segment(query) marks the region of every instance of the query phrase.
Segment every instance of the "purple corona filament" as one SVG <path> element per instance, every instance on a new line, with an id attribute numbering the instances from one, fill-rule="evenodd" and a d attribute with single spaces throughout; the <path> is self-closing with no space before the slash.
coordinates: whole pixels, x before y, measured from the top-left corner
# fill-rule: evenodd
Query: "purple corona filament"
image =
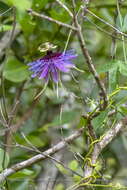
<path id="1" fill-rule="evenodd" d="M 40 79 L 45 79 L 46 83 L 50 77 L 53 81 L 57 83 L 59 80 L 59 72 L 69 72 L 71 68 L 73 68 L 76 66 L 71 61 L 77 57 L 74 50 L 69 50 L 64 53 L 62 53 L 58 52 L 54 53 L 51 51 L 47 51 L 47 55 L 35 61 L 28 64 L 29 68 L 29 70 L 33 72 L 33 74 L 31 76 L 32 78 L 37 77 Z"/>

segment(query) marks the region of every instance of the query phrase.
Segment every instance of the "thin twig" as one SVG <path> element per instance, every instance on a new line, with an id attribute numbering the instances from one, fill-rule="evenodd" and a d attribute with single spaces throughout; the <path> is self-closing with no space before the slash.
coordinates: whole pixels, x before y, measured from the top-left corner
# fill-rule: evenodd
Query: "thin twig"
<path id="1" fill-rule="evenodd" d="M 111 33 L 105 30 L 99 26 L 97 25 L 88 18 L 89 17 L 84 16 L 84 20 L 85 19 L 93 25 L 99 30 L 106 34 L 112 38 L 114 38 L 118 40 L 123 41 L 121 38 L 117 37 Z M 125 41 L 126 41 L 126 40 L 125 39 Z"/>
<path id="2" fill-rule="evenodd" d="M 90 55 L 87 48 L 86 47 L 86 46 L 83 36 L 81 27 L 78 22 L 78 20 L 76 16 L 75 11 L 74 12 L 74 19 L 75 27 L 78 28 L 77 34 L 81 48 L 84 56 L 86 60 L 86 62 L 90 71 L 94 77 L 97 84 L 102 93 L 102 95 L 104 102 L 103 109 L 105 109 L 108 103 L 107 95 L 106 94 L 106 90 L 103 83 L 102 83 L 96 70 L 94 66 Z M 74 2 L 73 3 L 74 5 Z"/>
<path id="3" fill-rule="evenodd" d="M 14 165 L 10 168 L 4 170 L 0 175 L 0 182 L 4 181 L 7 177 L 15 173 L 20 170 L 22 170 L 22 169 L 27 167 L 35 163 L 45 159 L 51 155 L 59 151 L 67 146 L 67 143 L 70 143 L 81 135 L 84 128 L 82 128 L 80 129 L 68 137 L 66 138 L 62 141 L 61 141 L 57 144 L 51 148 L 47 150 L 42 154 L 38 154 L 35 156 L 29 159 L 22 162 L 18 163 Z"/>
<path id="4" fill-rule="evenodd" d="M 3 110 L 3 114 L 6 121 L 7 124 L 8 122 L 8 118 L 9 120 L 8 115 L 8 113 L 6 103 L 5 89 L 4 81 L 3 72 L 1 74 L 1 84 L 2 94 L 2 98 Z"/>
<path id="5" fill-rule="evenodd" d="M 9 49 L 14 38 L 14 35 L 16 27 L 16 9 L 17 8 L 13 7 L 13 23 L 12 30 L 10 36 L 8 47 Z"/>
<path id="6" fill-rule="evenodd" d="M 59 170 L 56 165 L 55 163 L 50 167 L 48 162 L 47 161 L 44 165 L 45 169 L 44 167 L 39 175 L 39 178 L 37 180 L 38 184 L 37 185 L 37 190 L 43 190 L 41 189 L 48 190 L 53 190 L 54 188 L 55 182 L 56 182 L 59 171 Z M 55 155 L 55 159 L 56 159 L 62 162 L 63 158 L 63 151 L 62 153 L 60 152 L 59 152 Z"/>
<path id="7" fill-rule="evenodd" d="M 85 128 L 81 128 L 74 133 L 68 137 L 58 143 L 51 148 L 47 150 L 42 154 L 38 154 L 29 159 L 16 164 L 9 168 L 4 170 L 0 175 L 0 182 L 2 182 L 9 176 L 10 176 L 18 171 L 19 171 L 30 166 L 31 165 L 45 159 L 64 148 L 67 146 L 67 143 L 70 143 L 76 139 L 81 136 L 84 129 Z M 118 122 L 113 128 L 109 129 L 106 133 L 97 144 L 95 144 L 94 150 L 93 150 L 91 159 L 92 163 L 92 164 L 96 163 L 97 159 L 98 159 L 99 155 L 102 151 L 115 137 L 120 131 L 125 123 L 126 125 L 127 123 L 127 118 L 124 118 L 123 121 Z M 85 164 L 85 171 L 84 173 L 85 177 L 90 177 L 92 173 L 93 169 L 93 167 L 87 164 L 86 166 Z"/>
<path id="8" fill-rule="evenodd" d="M 116 8 L 116 4 L 99 4 L 97 5 L 92 5 L 87 7 L 90 8 L 98 8 L 96 9 L 103 8 Z M 125 5 L 122 5 L 122 8 L 126 9 L 127 7 L 126 3 Z"/>
<path id="9" fill-rule="evenodd" d="M 1 17 L 13 9 L 13 7 L 11 7 L 2 13 L 0 13 L 0 17 Z"/>
<path id="10" fill-rule="evenodd" d="M 122 35 L 123 36 L 127 37 L 127 34 L 126 34 L 122 32 L 111 24 L 106 21 L 103 19 L 99 17 L 91 11 L 85 8 L 84 7 L 84 11 L 87 12 L 102 22 L 116 31 L 117 33 Z"/>
<path id="11" fill-rule="evenodd" d="M 10 41 L 10 37 L 11 35 L 10 31 L 7 31 L 1 39 L 0 42 L 0 59 L 2 57 L 4 53 L 4 49 L 7 48 Z M 13 41 L 14 39 L 20 32 L 20 30 L 17 26 L 13 34 Z"/>
<path id="12" fill-rule="evenodd" d="M 35 16 L 40 17 L 40 18 L 48 20 L 48 21 L 56 23 L 56 24 L 64 27 L 69 28 L 75 31 L 79 30 L 77 28 L 70 25 L 62 22 L 54 19 L 43 14 L 42 13 L 40 14 L 36 12 L 31 9 L 28 9 L 27 12 L 32 15 Z"/>
<path id="13" fill-rule="evenodd" d="M 65 9 L 69 14 L 72 18 L 73 16 L 73 15 L 71 11 L 69 9 L 64 3 L 59 0 L 55 0 L 59 3 L 59 5 Z"/>
<path id="14" fill-rule="evenodd" d="M 69 168 L 62 163 L 62 162 L 55 158 L 49 155 L 46 156 L 51 159 L 51 160 L 56 162 L 57 163 L 61 165 L 66 169 L 72 173 L 78 176 L 82 177 L 82 175 L 81 175 L 75 171 L 74 171 L 70 168 Z M 42 152 L 35 146 L 30 142 L 23 132 L 21 132 L 22 137 L 23 137 L 26 142 L 30 147 L 31 148 L 32 148 L 34 152 L 39 153 L 45 156 L 43 153 L 44 152 Z"/>

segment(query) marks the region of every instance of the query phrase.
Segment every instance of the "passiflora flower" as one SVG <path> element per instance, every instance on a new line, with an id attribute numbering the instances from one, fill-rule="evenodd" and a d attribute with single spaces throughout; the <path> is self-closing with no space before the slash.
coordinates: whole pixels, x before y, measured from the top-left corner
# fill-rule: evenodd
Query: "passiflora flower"
<path id="1" fill-rule="evenodd" d="M 74 50 L 68 50 L 64 52 L 53 52 L 47 48 L 46 47 L 47 54 L 41 58 L 34 61 L 30 63 L 28 63 L 29 69 L 29 70 L 33 72 L 31 76 L 32 78 L 37 77 L 40 79 L 45 79 L 45 81 L 48 81 L 50 79 L 54 81 L 54 82 L 58 82 L 60 78 L 59 77 L 60 72 L 69 72 L 71 68 L 75 68 L 75 66 L 72 61 L 74 59 L 78 56 L 77 55 Z M 43 48 L 41 48 L 41 51 L 46 50 Z"/>

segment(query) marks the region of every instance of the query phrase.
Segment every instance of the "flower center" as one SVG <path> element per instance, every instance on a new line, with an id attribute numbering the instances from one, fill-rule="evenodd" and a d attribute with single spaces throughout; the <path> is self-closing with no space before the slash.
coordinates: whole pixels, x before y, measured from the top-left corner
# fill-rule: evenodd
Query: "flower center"
<path id="1" fill-rule="evenodd" d="M 57 53 L 53 53 L 52 51 L 47 51 L 47 53 L 43 58 L 44 61 L 54 61 L 54 60 L 59 58 L 60 57 L 62 53 L 56 52 Z"/>
<path id="2" fill-rule="evenodd" d="M 47 55 L 50 55 L 54 53 L 51 51 L 47 51 Z"/>

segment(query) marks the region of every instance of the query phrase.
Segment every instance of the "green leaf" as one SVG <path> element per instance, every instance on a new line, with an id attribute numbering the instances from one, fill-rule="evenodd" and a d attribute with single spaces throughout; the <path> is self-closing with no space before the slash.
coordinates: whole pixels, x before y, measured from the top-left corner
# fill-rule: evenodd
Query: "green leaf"
<path id="1" fill-rule="evenodd" d="M 127 115 L 127 108 L 122 106 L 120 108 L 119 106 L 119 110 L 123 115 Z"/>
<path id="2" fill-rule="evenodd" d="M 52 9 L 51 8 L 50 14 L 52 18 L 59 20 L 62 22 L 67 22 L 70 18 L 68 13 L 64 10 L 60 9 L 60 11 Z"/>
<path id="3" fill-rule="evenodd" d="M 10 179 L 14 178 L 12 179 L 19 178 L 23 178 L 28 176 L 28 177 L 34 174 L 34 171 L 33 171 L 29 169 L 24 169 L 15 173 L 8 178 L 12 178 Z"/>
<path id="4" fill-rule="evenodd" d="M 26 10 L 30 8 L 31 8 L 32 2 L 31 0 L 20 0 L 22 1 L 14 0 L 7 0 L 9 5 L 17 7 L 16 8 L 16 17 L 19 24 L 20 24 L 23 31 L 26 32 L 25 34 L 29 35 L 30 32 L 31 34 L 34 28 L 34 24 L 35 26 L 34 22 L 31 22 L 30 17 L 31 19 L 30 15 L 27 14 Z"/>
<path id="5" fill-rule="evenodd" d="M 17 9 L 21 11 L 25 11 L 25 10 L 30 8 L 32 3 L 32 1 L 30 0 L 18 0 L 20 1 L 16 0 L 7 0 L 8 4 L 11 5 L 15 6 Z"/>
<path id="6" fill-rule="evenodd" d="M 9 185 L 9 189 L 12 190 L 10 189 L 17 190 L 29 190 L 31 186 L 30 183 L 30 179 L 26 178 L 20 179 L 16 179 L 12 178 L 14 179 L 9 181 L 10 182 Z M 32 186 L 33 188 L 33 183 Z"/>
<path id="7" fill-rule="evenodd" d="M 116 27 L 121 31 L 122 31 L 123 23 L 123 19 L 121 14 L 119 13 L 116 20 Z"/>
<path id="8" fill-rule="evenodd" d="M 122 75 L 127 76 L 127 64 L 123 63 L 120 63 L 122 64 L 119 64 L 119 71 Z"/>
<path id="9" fill-rule="evenodd" d="M 115 68 L 109 71 L 109 93 L 110 93 L 114 90 L 116 89 L 118 83 L 117 78 L 117 76 L 118 68 Z"/>
<path id="10" fill-rule="evenodd" d="M 47 5 L 48 1 L 49 0 L 42 0 L 44 1 L 37 0 L 33 0 L 33 2 L 32 6 L 34 10 L 40 10 Z"/>
<path id="11" fill-rule="evenodd" d="M 68 166 L 71 170 L 76 171 L 78 167 L 78 162 L 76 160 L 72 160 L 69 164 Z"/>
<path id="12" fill-rule="evenodd" d="M 100 128 L 105 120 L 107 116 L 108 110 L 104 110 L 106 111 L 102 111 L 99 115 L 100 116 L 98 116 L 92 120 L 92 124 L 96 130 L 97 129 Z"/>
<path id="13" fill-rule="evenodd" d="M 44 146 L 46 142 L 42 141 L 45 139 L 42 139 L 38 136 L 32 135 L 28 135 L 27 138 L 34 146 L 39 147 L 43 147 Z"/>
<path id="14" fill-rule="evenodd" d="M 18 21 L 18 22 L 21 26 L 23 31 L 30 33 L 31 31 L 31 34 L 34 28 L 35 24 L 35 23 L 30 20 L 31 16 L 27 14 L 29 13 L 26 12 L 27 9 L 31 8 L 32 4 L 32 1 L 30 0 L 20 0 L 22 1 L 14 0 L 7 0 L 9 5 L 14 6 L 15 6 L 17 11 L 16 12 L 16 17 Z"/>
<path id="15" fill-rule="evenodd" d="M 127 139 L 125 135 L 123 133 L 122 137 L 122 141 L 125 148 L 127 151 Z"/>
<path id="16" fill-rule="evenodd" d="M 6 154 L 4 150 L 0 148 L 0 171 L 2 171 L 5 167 L 6 169 L 9 163 L 9 156 L 7 152 L 6 151 Z"/>
<path id="17" fill-rule="evenodd" d="M 104 63 L 98 66 L 97 69 L 98 73 L 105 72 L 111 71 L 110 70 L 118 67 L 119 60 L 112 60 L 114 61 L 109 61 L 111 62 Z"/>
<path id="18" fill-rule="evenodd" d="M 9 31 L 7 30 L 12 30 L 12 26 L 10 25 L 5 24 L 1 26 L 0 27 L 0 32 Z"/>
<path id="19" fill-rule="evenodd" d="M 53 190 L 65 190 L 64 185 L 62 183 L 58 183 L 60 184 L 55 185 L 55 189 Z"/>
<path id="20" fill-rule="evenodd" d="M 32 144 L 33 144 L 33 146 L 39 147 L 43 147 L 47 142 L 47 138 L 44 136 L 42 139 L 39 135 L 41 134 L 38 133 L 36 134 L 28 134 L 26 137 L 28 141 Z M 27 146 L 28 144 L 24 138 L 20 138 L 17 134 L 15 137 L 17 142 L 20 144 Z"/>
<path id="21" fill-rule="evenodd" d="M 82 117 L 81 117 L 80 121 L 78 125 L 78 128 L 85 127 L 87 124 L 87 119 L 86 119 Z"/>
<path id="22" fill-rule="evenodd" d="M 127 32 L 127 13 L 124 18 L 122 30 L 122 32 Z"/>
<path id="23" fill-rule="evenodd" d="M 25 35 L 29 36 L 33 31 L 35 27 L 35 25 L 36 25 L 34 21 L 31 21 L 31 19 L 30 15 L 29 15 L 26 13 L 23 14 L 22 12 L 18 12 L 17 18 L 19 22 L 23 32 L 25 33 Z"/>
<path id="24" fill-rule="evenodd" d="M 57 167 L 61 173 L 67 175 L 69 173 L 67 169 L 65 168 L 60 164 L 56 164 Z"/>
<path id="25" fill-rule="evenodd" d="M 6 63 L 5 62 L 4 70 L 3 74 L 6 79 L 13 82 L 21 82 L 27 79 L 29 75 L 27 68 L 27 66 L 23 64 L 15 58 L 13 57 L 12 57 L 8 59 Z"/>
<path id="26" fill-rule="evenodd" d="M 55 126 L 53 125 L 60 125 L 69 123 L 74 121 L 74 118 L 76 118 L 77 112 L 73 111 L 67 111 L 69 112 L 64 112 L 63 111 L 62 116 L 60 121 L 60 115 L 56 116 L 56 117 L 51 124 L 51 125 Z"/>
<path id="27" fill-rule="evenodd" d="M 127 100 L 127 91 L 126 90 L 122 90 L 122 91 L 118 93 L 115 97 L 116 102 L 116 106 L 118 107 L 118 110 L 120 106 L 126 104 Z"/>

